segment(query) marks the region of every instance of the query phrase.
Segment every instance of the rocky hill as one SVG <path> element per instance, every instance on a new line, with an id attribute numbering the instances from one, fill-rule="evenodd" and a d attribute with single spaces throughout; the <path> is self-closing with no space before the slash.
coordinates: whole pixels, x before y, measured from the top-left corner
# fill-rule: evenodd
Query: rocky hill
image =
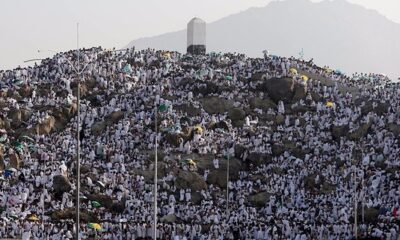
<path id="1" fill-rule="evenodd" d="M 192 56 L 162 51 L 112 52 L 94 48 L 81 51 L 87 67 L 82 76 L 81 89 L 81 121 L 80 131 L 82 164 L 81 169 L 82 223 L 101 223 L 105 231 L 96 233 L 89 225 L 83 225 L 82 230 L 92 237 L 114 232 L 137 234 L 140 223 L 151 226 L 156 134 L 158 141 L 158 215 L 163 236 L 189 234 L 185 226 L 204 236 L 214 236 L 212 229 L 218 228 L 219 234 L 239 239 L 235 228 L 244 229 L 254 224 L 263 229 L 270 224 L 282 229 L 281 235 L 289 238 L 291 233 L 282 230 L 302 226 L 295 234 L 304 234 L 314 239 L 318 235 L 310 227 L 316 225 L 329 230 L 332 225 L 322 211 L 340 220 L 340 228 L 349 229 L 354 217 L 355 191 L 369 195 L 372 201 L 365 202 L 365 220 L 371 227 L 376 226 L 385 231 L 389 230 L 378 223 L 395 221 L 396 216 L 390 214 L 397 205 L 394 192 L 399 182 L 399 86 L 380 74 L 365 74 L 349 77 L 309 62 L 278 57 L 250 58 L 237 54 L 211 54 L 204 56 Z M 12 199 L 13 203 L 1 202 L 0 214 L 7 219 L 15 218 L 19 224 L 33 215 L 50 224 L 66 224 L 64 234 L 72 230 L 70 223 L 74 218 L 74 199 L 76 168 L 76 149 L 77 79 L 66 59 L 76 63 L 76 51 L 59 54 L 34 68 L 13 70 L 1 74 L 0 169 L 3 173 L 1 194 Z M 128 224 L 129 232 L 122 229 L 118 221 Z M 353 231 L 344 231 L 339 238 L 351 235 Z M 172 225 L 178 229 L 172 234 Z M 229 184 L 228 203 L 226 193 Z"/>

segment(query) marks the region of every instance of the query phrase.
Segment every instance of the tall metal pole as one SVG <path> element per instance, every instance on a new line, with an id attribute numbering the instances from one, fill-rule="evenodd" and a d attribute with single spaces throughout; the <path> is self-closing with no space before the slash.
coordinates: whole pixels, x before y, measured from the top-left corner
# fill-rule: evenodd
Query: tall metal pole
<path id="1" fill-rule="evenodd" d="M 229 177 L 230 161 L 230 152 L 228 148 L 227 164 L 227 173 L 226 177 L 227 181 L 226 190 L 227 195 L 226 196 L 226 215 L 228 218 L 229 204 Z"/>
<path id="2" fill-rule="evenodd" d="M 157 178 L 158 164 L 158 146 L 157 148 L 158 142 L 158 137 L 157 118 L 157 113 L 158 115 L 157 108 L 157 103 L 156 101 L 155 114 L 155 131 L 156 135 L 155 138 L 155 161 L 154 180 L 154 220 L 153 218 L 154 224 L 154 239 L 156 240 L 157 238 L 157 182 L 158 176 Z"/>
<path id="3" fill-rule="evenodd" d="M 355 239 L 358 239 L 357 218 L 358 213 L 357 212 L 358 205 L 357 188 L 357 176 L 355 172 L 354 175 L 354 189 L 355 187 L 354 192 L 355 190 L 354 197 L 355 195 L 354 199 L 355 203 L 354 201 L 354 210 L 355 208 L 354 217 L 354 229 Z"/>
<path id="4" fill-rule="evenodd" d="M 76 156 L 77 154 L 76 165 L 76 170 L 77 168 L 76 177 L 76 240 L 80 239 L 79 233 L 80 235 L 80 180 L 80 81 L 79 62 L 80 55 L 79 46 L 79 23 L 77 23 L 77 51 L 78 55 L 77 62 L 78 63 L 77 70 L 78 79 L 77 88 L 77 142 L 77 149 Z"/>

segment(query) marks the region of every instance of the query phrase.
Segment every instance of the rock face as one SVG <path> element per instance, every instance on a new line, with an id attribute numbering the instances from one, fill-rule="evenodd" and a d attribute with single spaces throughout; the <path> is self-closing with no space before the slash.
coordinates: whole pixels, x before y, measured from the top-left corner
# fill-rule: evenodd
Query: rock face
<path id="1" fill-rule="evenodd" d="M 306 94 L 305 88 L 299 84 L 295 82 L 292 78 L 272 78 L 267 80 L 261 85 L 261 89 L 267 92 L 269 96 L 276 104 L 280 101 L 282 101 L 285 103 L 291 103 L 294 101 L 305 98 Z"/>
<path id="2" fill-rule="evenodd" d="M 65 192 L 69 192 L 71 189 L 71 184 L 66 176 L 61 175 L 57 175 L 53 177 L 53 190 L 56 196 L 60 196 Z"/>
<path id="3" fill-rule="evenodd" d="M 184 171 L 180 170 L 177 176 L 176 183 L 175 183 L 178 188 L 182 188 L 186 189 L 190 188 L 193 191 L 199 191 L 207 188 L 207 185 L 203 178 L 199 175 L 197 173 L 193 172 Z"/>

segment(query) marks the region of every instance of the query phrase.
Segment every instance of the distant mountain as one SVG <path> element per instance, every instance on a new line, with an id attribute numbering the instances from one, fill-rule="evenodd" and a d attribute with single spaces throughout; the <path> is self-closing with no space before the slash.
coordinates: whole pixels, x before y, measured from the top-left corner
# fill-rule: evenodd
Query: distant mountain
<path id="1" fill-rule="evenodd" d="M 250 56 L 261 56 L 261 52 L 267 48 L 271 54 L 290 57 L 294 56 L 298 57 L 302 47 L 304 51 L 304 59 L 314 58 L 315 62 L 321 65 L 328 65 L 348 73 L 355 72 L 366 72 L 385 73 L 394 78 L 400 77 L 400 24 L 391 21 L 374 10 L 368 10 L 361 6 L 350 3 L 344 0 L 325 1 L 317 3 L 313 3 L 308 0 L 288 0 L 271 2 L 266 7 L 254 8 L 223 18 L 207 25 L 207 51 L 238 52 L 246 53 Z M 134 46 L 138 49 L 151 48 L 170 50 L 176 50 L 180 52 L 186 52 L 186 29 L 153 37 L 137 39 L 131 42 L 128 46 Z"/>

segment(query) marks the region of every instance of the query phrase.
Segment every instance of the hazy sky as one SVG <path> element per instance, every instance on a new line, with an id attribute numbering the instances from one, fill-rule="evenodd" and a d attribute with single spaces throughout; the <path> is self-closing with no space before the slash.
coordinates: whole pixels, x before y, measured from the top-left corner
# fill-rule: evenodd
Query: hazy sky
<path id="1" fill-rule="evenodd" d="M 102 46 L 108 48 L 125 46 L 132 40 L 137 38 L 156 35 L 185 28 L 187 23 L 193 16 L 197 16 L 208 22 L 212 22 L 228 15 L 242 11 L 252 7 L 266 6 L 272 0 L 111 0 L 0 0 L 1 13 L 0 18 L 0 69 L 9 69 L 23 64 L 24 60 L 35 58 L 43 58 L 49 56 L 49 53 L 38 53 L 37 49 L 49 49 L 57 51 L 62 51 L 76 48 L 76 23 L 80 22 L 80 47 Z M 350 2 L 360 4 L 370 9 L 374 9 L 396 22 L 400 23 L 400 0 L 347 0 Z M 311 0 L 317 2 L 321 0 Z"/>

